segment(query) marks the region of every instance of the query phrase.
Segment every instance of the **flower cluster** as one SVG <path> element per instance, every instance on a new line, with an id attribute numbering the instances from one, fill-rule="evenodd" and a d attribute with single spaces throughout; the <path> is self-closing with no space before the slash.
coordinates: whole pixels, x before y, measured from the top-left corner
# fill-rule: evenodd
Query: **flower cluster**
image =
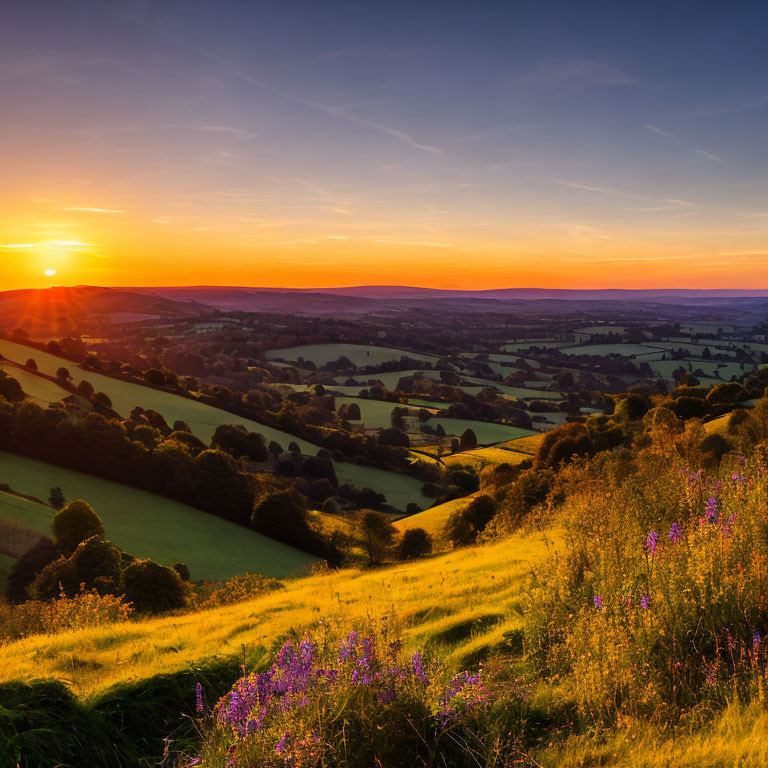
<path id="1" fill-rule="evenodd" d="M 384 707 L 401 705 L 409 712 L 415 700 L 423 702 L 436 729 L 445 728 L 470 709 L 486 704 L 488 694 L 478 674 L 462 673 L 452 678 L 444 691 L 434 688 L 429 671 L 433 667 L 419 651 L 404 659 L 398 643 L 387 643 L 379 637 L 363 636 L 354 631 L 333 647 L 320 648 L 308 637 L 297 645 L 286 641 L 268 671 L 241 678 L 217 704 L 213 713 L 213 728 L 228 735 L 230 765 L 237 765 L 241 748 L 248 752 L 253 747 L 270 756 L 269 765 L 292 766 L 315 764 L 310 758 L 321 760 L 337 715 L 354 700 L 356 712 L 368 707 L 377 718 L 384 715 Z M 202 689 L 198 686 L 196 693 L 196 707 L 199 715 L 205 710 Z"/>

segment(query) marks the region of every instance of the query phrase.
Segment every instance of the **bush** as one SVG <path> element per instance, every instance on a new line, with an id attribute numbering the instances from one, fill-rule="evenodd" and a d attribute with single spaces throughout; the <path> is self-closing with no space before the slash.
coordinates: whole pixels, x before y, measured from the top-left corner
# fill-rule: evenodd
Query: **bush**
<path id="1" fill-rule="evenodd" d="M 105 585 L 110 584 L 116 589 L 119 582 L 122 562 L 120 550 L 100 536 L 93 536 L 80 543 L 70 558 L 75 567 L 78 579 L 88 587 L 96 586 L 97 581 Z"/>
<path id="2" fill-rule="evenodd" d="M 405 531 L 398 545 L 397 557 L 401 560 L 405 560 L 418 558 L 426 556 L 432 552 L 432 537 L 422 528 L 413 528 Z"/>
<path id="3" fill-rule="evenodd" d="M 104 529 L 101 519 L 89 504 L 82 500 L 75 500 L 68 504 L 54 515 L 52 522 L 53 543 L 59 551 L 66 555 L 72 554 L 80 543 L 93 536 L 104 536 Z"/>
<path id="4" fill-rule="evenodd" d="M 456 546 L 464 546 L 475 543 L 479 534 L 483 532 L 496 513 L 496 503 L 489 495 L 480 495 L 472 500 L 467 506 L 453 512 L 445 527 L 445 537 Z"/>
<path id="5" fill-rule="evenodd" d="M 183 607 L 186 599 L 186 592 L 183 582 L 177 572 L 148 559 L 135 561 L 126 567 L 122 575 L 123 594 L 126 600 L 139 612 L 156 614 Z"/>

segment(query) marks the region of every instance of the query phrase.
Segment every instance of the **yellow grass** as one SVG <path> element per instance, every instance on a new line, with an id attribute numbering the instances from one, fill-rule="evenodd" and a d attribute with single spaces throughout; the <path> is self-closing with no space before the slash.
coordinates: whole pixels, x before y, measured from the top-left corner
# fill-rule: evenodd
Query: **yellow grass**
<path id="1" fill-rule="evenodd" d="M 163 672 L 172 672 L 207 657 L 240 653 L 243 645 L 272 647 L 288 630 L 305 628 L 321 621 L 348 627 L 385 616 L 403 623 L 407 642 L 414 647 L 434 644 L 448 635 L 452 641 L 443 644 L 443 651 L 460 667 L 467 653 L 474 654 L 482 644 L 481 653 L 492 653 L 506 630 L 520 622 L 519 593 L 528 580 L 532 564 L 544 560 L 560 533 L 516 535 L 491 545 L 470 548 L 427 559 L 369 571 L 339 571 L 286 582 L 286 588 L 237 605 L 201 612 L 112 625 L 49 636 L 31 637 L 0 648 L 0 681 L 51 678 L 67 681 L 78 695 L 88 696 L 116 682 L 141 679 Z"/>
<path id="2" fill-rule="evenodd" d="M 467 506 L 480 492 L 437 505 L 419 513 L 401 519 L 394 523 L 395 527 L 401 532 L 412 528 L 423 528 L 435 539 L 439 538 L 446 523 L 453 512 Z"/>
<path id="3" fill-rule="evenodd" d="M 538 451 L 540 446 L 545 437 L 545 432 L 540 434 L 519 438 L 502 443 L 498 447 L 529 454 L 534 456 Z"/>

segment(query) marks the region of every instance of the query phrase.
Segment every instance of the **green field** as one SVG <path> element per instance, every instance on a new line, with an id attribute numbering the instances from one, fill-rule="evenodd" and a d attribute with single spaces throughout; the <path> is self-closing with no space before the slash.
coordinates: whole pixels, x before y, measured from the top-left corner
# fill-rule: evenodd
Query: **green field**
<path id="1" fill-rule="evenodd" d="M 0 339 L 0 354 L 15 362 L 23 362 L 30 357 L 35 359 L 41 371 L 52 375 L 63 364 L 69 367 L 75 381 L 88 380 L 96 390 L 108 395 L 116 412 L 126 418 L 135 406 L 156 410 L 171 425 L 177 420 L 185 421 L 197 436 L 209 443 L 217 426 L 224 424 L 243 425 L 250 431 L 262 434 L 268 442 L 277 441 L 285 450 L 290 442 L 295 442 L 303 453 L 313 456 L 320 450 L 318 446 L 286 433 L 216 408 L 169 392 L 161 391 L 94 373 L 83 371 L 55 356 Z M 426 507 L 430 502 L 421 492 L 421 483 L 413 478 L 387 471 L 336 461 L 335 466 L 338 479 L 342 483 L 348 480 L 361 487 L 368 487 L 385 495 L 389 504 L 404 511 L 410 501 Z"/>
<path id="2" fill-rule="evenodd" d="M 88 475 L 0 451 L 0 483 L 5 483 L 18 492 L 47 500 L 51 487 L 60 486 L 68 500 L 82 498 L 90 503 L 103 520 L 108 538 L 119 547 L 138 557 L 150 557 L 167 566 L 179 560 L 188 564 L 193 579 L 221 579 L 247 572 L 282 578 L 317 558 L 223 519 L 169 499 Z M 4 494 L 0 500 L 0 517 L 50 535 L 50 512 L 48 508 L 28 502 L 22 505 L 7 500 L 12 498 Z"/>
<path id="3" fill-rule="evenodd" d="M 48 379 L 7 363 L 0 362 L 0 369 L 18 381 L 27 395 L 40 404 L 46 406 L 51 403 L 60 401 L 70 394 L 67 390 Z"/>
<path id="4" fill-rule="evenodd" d="M 451 403 L 448 403 L 436 401 L 432 401 L 419 398 L 408 398 L 408 404 L 413 407 L 430 409 L 441 410 L 447 409 L 451 407 Z"/>
<path id="5" fill-rule="evenodd" d="M 391 426 L 391 415 L 393 410 L 399 404 L 389 402 L 349 397 L 336 397 L 336 410 L 338 411 L 341 406 L 347 404 L 356 403 L 360 408 L 362 418 L 361 420 L 367 429 L 388 428 Z"/>
<path id="6" fill-rule="evenodd" d="M 269 361 L 279 358 L 289 362 L 296 362 L 300 356 L 305 360 L 314 362 L 318 367 L 337 360 L 342 356 L 347 358 L 357 367 L 363 367 L 373 365 L 379 365 L 386 362 L 399 361 L 403 356 L 414 360 L 436 362 L 439 357 L 385 347 L 350 344 L 317 344 L 269 350 L 265 354 L 265 359 Z"/>
<path id="7" fill-rule="evenodd" d="M 659 353 L 659 349 L 652 346 L 641 345 L 637 344 L 599 344 L 595 345 L 575 346 L 563 348 L 559 351 L 566 355 L 583 355 L 606 356 L 614 354 L 624 356 L 631 356 L 633 355 L 647 359 L 646 355 L 652 355 L 655 353 Z"/>
<path id="8" fill-rule="evenodd" d="M 744 370 L 739 363 L 726 363 L 703 360 L 685 360 L 669 360 L 649 362 L 650 368 L 665 378 L 671 379 L 674 371 L 682 367 L 688 371 L 702 370 L 705 375 L 711 376 L 717 371 L 720 377 L 719 382 L 729 381 L 733 375 L 739 377 L 754 369 L 754 364 L 744 364 Z"/>
<path id="9" fill-rule="evenodd" d="M 501 424 L 478 421 L 451 418 L 433 417 L 426 423 L 435 428 L 440 423 L 448 436 L 459 436 L 467 429 L 472 429 L 476 434 L 479 445 L 489 445 L 535 434 L 533 430 Z"/>

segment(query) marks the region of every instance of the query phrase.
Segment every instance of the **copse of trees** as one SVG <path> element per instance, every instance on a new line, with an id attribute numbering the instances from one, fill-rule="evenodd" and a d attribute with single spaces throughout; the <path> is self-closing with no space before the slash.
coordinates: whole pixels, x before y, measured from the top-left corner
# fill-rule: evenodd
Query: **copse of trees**
<path id="1" fill-rule="evenodd" d="M 55 514 L 52 520 L 53 545 L 63 554 L 68 556 L 73 553 L 80 543 L 94 536 L 104 536 L 104 527 L 101 519 L 87 502 L 80 500 L 76 500 L 69 503 Z"/>

